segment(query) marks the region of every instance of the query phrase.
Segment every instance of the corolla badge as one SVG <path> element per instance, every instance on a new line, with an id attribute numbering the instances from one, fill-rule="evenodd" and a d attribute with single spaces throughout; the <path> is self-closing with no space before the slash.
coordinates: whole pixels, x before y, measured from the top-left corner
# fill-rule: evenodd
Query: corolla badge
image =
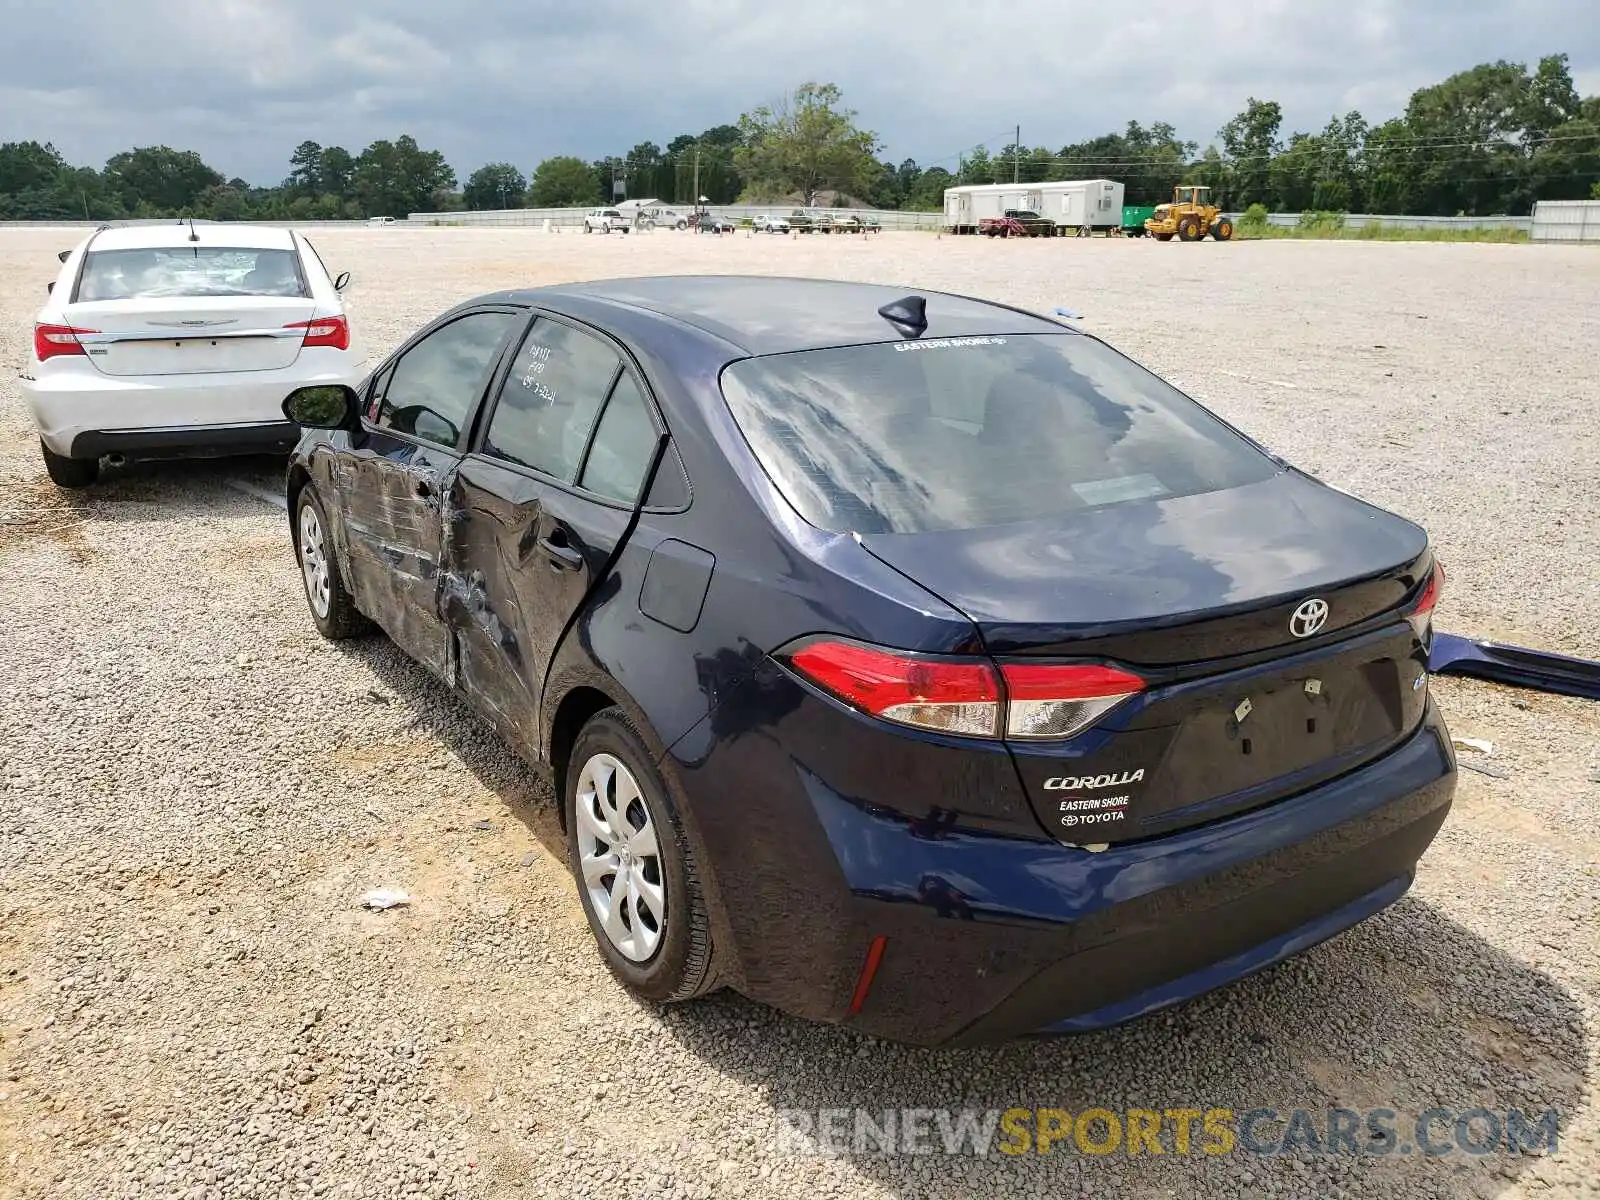
<path id="1" fill-rule="evenodd" d="M 1319 631 L 1325 624 L 1329 614 L 1329 606 L 1326 601 L 1319 598 L 1312 598 L 1303 602 L 1294 610 L 1289 622 L 1289 630 L 1294 637 L 1303 638 L 1311 636 Z"/>
<path id="2" fill-rule="evenodd" d="M 1047 778 L 1043 785 L 1044 790 L 1059 791 L 1071 791 L 1101 789 L 1109 787 L 1119 787 L 1142 781 L 1146 775 L 1143 767 L 1136 770 L 1090 776 L 1058 777 Z"/>

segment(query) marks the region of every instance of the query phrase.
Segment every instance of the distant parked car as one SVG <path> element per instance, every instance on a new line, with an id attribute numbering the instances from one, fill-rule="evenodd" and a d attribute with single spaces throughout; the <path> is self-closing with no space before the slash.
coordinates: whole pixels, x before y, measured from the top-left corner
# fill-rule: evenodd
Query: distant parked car
<path id="1" fill-rule="evenodd" d="M 391 225 L 396 223 L 396 218 L 389 216 L 374 216 L 367 219 L 367 224 L 374 227 Z"/>
<path id="2" fill-rule="evenodd" d="M 280 410 L 284 395 L 302 385 L 355 383 L 364 373 L 340 296 L 349 274 L 332 278 L 303 233 L 280 228 L 208 222 L 99 229 L 59 256 L 62 266 L 35 321 L 31 352 L 21 367 L 21 388 L 32 412 L 47 473 L 62 488 L 82 488 L 96 481 L 101 459 L 215 457 L 292 450 L 300 434 Z"/>
<path id="3" fill-rule="evenodd" d="M 786 220 L 791 230 L 801 233 L 808 233 L 813 232 L 816 226 L 816 219 L 814 215 L 806 210 L 797 208 L 791 211 Z"/>
<path id="4" fill-rule="evenodd" d="M 1003 216 L 1014 219 L 1023 226 L 1030 236 L 1053 236 L 1056 231 L 1055 223 L 1050 219 L 1032 210 L 1006 209 Z"/>
<path id="5" fill-rule="evenodd" d="M 855 214 L 829 214 L 829 227 L 831 231 L 846 233 L 858 233 L 881 232 L 881 227 L 875 219 L 864 218 Z"/>
<path id="6" fill-rule="evenodd" d="M 790 222 L 784 218 L 773 215 L 761 215 L 754 218 L 752 227 L 755 232 L 774 233 L 780 234 L 789 232 L 791 228 Z"/>
<path id="7" fill-rule="evenodd" d="M 992 237 L 1015 237 L 1048 236 L 1054 229 L 1047 220 L 1041 224 L 1026 219 L 1036 214 L 1019 215 L 1013 211 L 1008 211 L 1005 215 L 998 217 L 987 217 L 979 220 L 978 231 L 981 235 Z"/>
<path id="8" fill-rule="evenodd" d="M 709 214 L 703 214 L 698 223 L 700 231 L 718 234 L 735 232 L 737 227 L 733 221 L 725 216 Z"/>
<path id="9" fill-rule="evenodd" d="M 588 211 L 584 219 L 584 229 L 586 233 L 598 231 L 604 233 L 615 231 L 630 232 L 631 222 L 615 208 L 596 208 Z"/>
<path id="10" fill-rule="evenodd" d="M 638 210 L 636 217 L 637 227 L 644 230 L 650 230 L 661 227 L 683 230 L 689 226 L 688 218 L 672 209 L 663 207 L 652 207 Z"/>

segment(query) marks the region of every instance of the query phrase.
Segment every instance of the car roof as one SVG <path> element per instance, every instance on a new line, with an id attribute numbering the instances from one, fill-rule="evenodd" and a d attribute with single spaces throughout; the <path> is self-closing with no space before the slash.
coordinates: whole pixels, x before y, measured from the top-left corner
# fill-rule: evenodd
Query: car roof
<path id="1" fill-rule="evenodd" d="M 270 226 L 233 223 L 194 222 L 192 232 L 199 240 L 191 243 L 191 228 L 189 222 L 173 222 L 114 227 L 101 230 L 93 237 L 91 249 L 96 251 L 107 250 L 205 245 L 249 249 L 290 249 L 294 245 L 289 230 Z"/>
<path id="2" fill-rule="evenodd" d="M 480 300 L 514 300 L 562 309 L 563 298 L 631 310 L 686 325 L 750 355 L 899 340 L 900 334 L 877 312 L 880 307 L 914 294 L 925 298 L 928 326 L 923 339 L 1008 334 L 1075 332 L 1059 323 L 1002 304 L 917 288 L 832 280 L 766 276 L 657 276 L 594 281 L 497 294 Z"/>

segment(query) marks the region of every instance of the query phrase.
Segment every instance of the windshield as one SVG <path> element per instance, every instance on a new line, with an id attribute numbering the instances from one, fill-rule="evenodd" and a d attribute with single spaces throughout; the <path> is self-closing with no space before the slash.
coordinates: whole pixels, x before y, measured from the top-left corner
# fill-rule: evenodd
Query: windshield
<path id="1" fill-rule="evenodd" d="M 185 246 L 92 251 L 87 256 L 75 299 L 79 301 L 105 301 L 152 297 L 267 296 L 306 297 L 310 295 L 293 250 L 280 249 L 234 248 L 210 246 Z"/>
<path id="2" fill-rule="evenodd" d="M 722 374 L 723 395 L 753 452 L 782 494 L 809 523 L 837 532 L 910 533 L 1008 524 L 1135 501 L 1171 498 L 1230 488 L 1267 478 L 1278 469 L 1273 461 L 1181 393 L 1123 355 L 1088 337 L 1065 334 L 941 339 L 827 349 L 753 358 L 732 363 Z"/>

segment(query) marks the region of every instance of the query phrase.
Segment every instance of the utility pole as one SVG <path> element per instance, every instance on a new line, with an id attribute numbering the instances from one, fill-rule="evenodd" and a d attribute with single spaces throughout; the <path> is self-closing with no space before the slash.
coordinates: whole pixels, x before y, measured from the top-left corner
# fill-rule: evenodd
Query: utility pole
<path id="1" fill-rule="evenodd" d="M 1020 166 L 1020 124 L 1017 124 L 1014 143 L 1014 163 L 1013 184 L 1019 183 Z"/>
<path id="2" fill-rule="evenodd" d="M 700 160 L 700 150 L 697 144 L 695 152 L 693 192 L 696 199 L 696 207 L 698 210 L 698 198 L 701 194 L 699 186 Z"/>

